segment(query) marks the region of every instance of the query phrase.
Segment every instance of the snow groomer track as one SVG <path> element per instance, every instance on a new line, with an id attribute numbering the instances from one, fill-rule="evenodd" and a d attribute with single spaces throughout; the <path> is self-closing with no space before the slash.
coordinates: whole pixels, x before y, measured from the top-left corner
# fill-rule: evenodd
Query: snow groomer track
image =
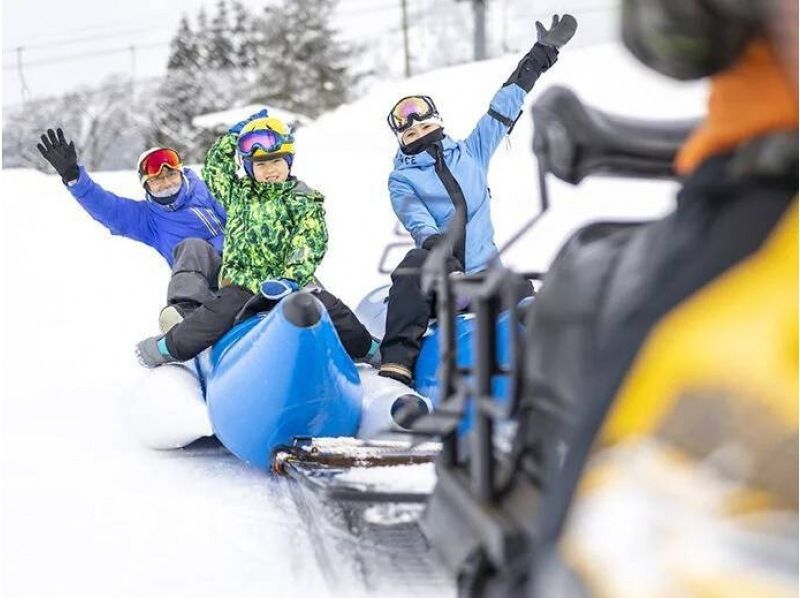
<path id="1" fill-rule="evenodd" d="M 390 442 L 365 445 L 354 439 L 317 439 L 313 448 L 310 440 L 277 457 L 276 464 L 292 479 L 288 487 L 313 549 L 313 556 L 334 597 L 346 589 L 350 596 L 355 580 L 364 596 L 455 596 L 454 585 L 417 524 L 435 480 L 431 459 L 438 451 L 438 445 L 430 443 L 411 448 Z"/>

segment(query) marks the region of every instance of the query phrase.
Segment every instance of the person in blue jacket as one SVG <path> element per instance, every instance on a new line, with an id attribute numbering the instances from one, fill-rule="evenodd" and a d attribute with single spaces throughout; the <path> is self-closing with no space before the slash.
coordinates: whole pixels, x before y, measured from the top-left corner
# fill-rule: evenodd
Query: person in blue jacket
<path id="1" fill-rule="evenodd" d="M 423 293 L 418 272 L 433 247 L 443 241 L 445 232 L 457 209 L 462 209 L 466 214 L 465 230 L 460 231 L 446 266 L 452 272 L 479 273 L 497 254 L 491 217 L 487 173 L 491 157 L 502 140 L 512 129 L 521 112 L 525 97 L 541 74 L 555 63 L 560 48 L 572 38 L 578 23 L 570 14 L 561 18 L 554 16 L 549 30 L 537 21 L 537 41 L 492 100 L 489 108 L 466 139 L 457 141 L 444 134 L 442 117 L 429 96 L 409 96 L 398 101 L 389 114 L 387 120 L 399 143 L 388 185 L 392 206 L 397 216 L 414 240 L 416 247 L 409 252 L 394 271 L 388 300 L 386 330 L 381 346 L 382 365 L 379 374 L 411 385 L 422 338 L 433 310 L 432 297 Z"/>
<path id="2" fill-rule="evenodd" d="M 211 194 L 204 181 L 190 169 L 184 167 L 177 151 L 171 148 L 155 147 L 142 153 L 137 164 L 137 172 L 146 194 L 145 202 L 121 197 L 104 189 L 91 178 L 85 168 L 79 164 L 74 142 L 68 142 L 60 128 L 55 131 L 48 129 L 37 146 L 41 154 L 56 170 L 69 191 L 86 211 L 114 235 L 120 235 L 148 245 L 160 253 L 172 269 L 167 295 L 167 306 L 161 311 L 159 322 L 162 330 L 170 328 L 204 302 L 212 298 L 217 289 L 226 220 L 225 210 Z"/>

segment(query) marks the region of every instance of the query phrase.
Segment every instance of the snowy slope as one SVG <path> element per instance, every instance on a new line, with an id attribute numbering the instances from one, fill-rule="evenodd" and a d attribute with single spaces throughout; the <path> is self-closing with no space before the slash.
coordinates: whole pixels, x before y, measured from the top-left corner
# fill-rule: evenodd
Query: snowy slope
<path id="1" fill-rule="evenodd" d="M 311 541 L 297 530 L 302 523 L 282 483 L 212 451 L 161 453 L 140 448 L 126 428 L 126 405 L 142 374 L 131 355 L 134 342 L 154 332 L 169 275 L 156 251 L 110 235 L 83 213 L 56 178 L 31 171 L 9 170 L 2 172 L 4 302 L 3 306 L 2 487 L 3 596 L 168 596 L 172 597 L 358 595 L 358 586 L 331 591 L 313 563 Z M 409 92 L 429 93 L 437 100 L 450 134 L 466 135 L 518 58 L 508 58 L 459 67 L 379 87 L 363 99 L 324 116 L 299 132 L 297 174 L 326 194 L 332 245 L 320 272 L 323 282 L 353 305 L 365 291 L 386 280 L 376 273 L 377 255 L 392 235 L 393 221 L 385 186 L 396 144 L 383 119 L 393 100 Z M 704 88 L 674 84 L 644 71 L 615 46 L 603 46 L 565 53 L 556 68 L 542 78 L 538 91 L 553 83 L 568 83 L 597 105 L 631 115 L 672 118 L 700 113 Z M 526 267 L 545 266 L 566 230 L 596 214 L 636 217 L 663 213 L 671 204 L 672 185 L 619 183 L 609 180 L 593 182 L 574 190 L 553 184 L 556 205 L 545 230 L 514 252 L 508 261 Z M 530 154 L 531 126 L 527 115 L 519 122 L 509 148 L 500 148 L 490 173 L 498 241 L 506 239 L 537 206 L 533 160 Z M 98 182 L 122 195 L 142 197 L 133 172 L 95 174 Z M 347 578 L 348 556 L 342 553 L 340 565 Z"/>

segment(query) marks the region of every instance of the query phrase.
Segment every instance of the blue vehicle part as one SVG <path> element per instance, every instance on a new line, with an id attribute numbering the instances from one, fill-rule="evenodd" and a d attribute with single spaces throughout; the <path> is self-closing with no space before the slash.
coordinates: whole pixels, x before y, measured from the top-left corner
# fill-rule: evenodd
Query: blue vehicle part
<path id="1" fill-rule="evenodd" d="M 234 327 L 209 351 L 198 357 L 197 364 L 215 434 L 228 449 L 245 462 L 264 469 L 270 467 L 273 450 L 279 445 L 290 444 L 295 436 L 354 436 L 358 428 L 361 412 L 362 390 L 357 370 L 341 343 L 324 306 L 309 293 L 298 292 L 286 298 L 268 314 L 255 316 Z"/>
<path id="2" fill-rule="evenodd" d="M 430 399 L 437 408 L 441 400 L 438 375 L 439 357 L 439 327 L 435 324 L 423 340 L 419 357 L 415 367 L 414 380 L 415 390 Z M 473 366 L 473 346 L 474 318 L 473 314 L 461 314 L 456 319 L 456 344 L 457 348 L 456 363 L 459 368 Z M 506 311 L 501 314 L 497 321 L 496 330 L 498 343 L 497 358 L 499 364 L 505 368 L 510 367 L 510 341 L 509 336 L 510 312 Z M 506 402 L 510 382 L 507 375 L 494 375 L 492 382 L 493 394 L 502 405 Z M 468 410 L 467 417 L 463 419 L 459 428 L 461 434 L 472 426 L 472 416 Z"/>

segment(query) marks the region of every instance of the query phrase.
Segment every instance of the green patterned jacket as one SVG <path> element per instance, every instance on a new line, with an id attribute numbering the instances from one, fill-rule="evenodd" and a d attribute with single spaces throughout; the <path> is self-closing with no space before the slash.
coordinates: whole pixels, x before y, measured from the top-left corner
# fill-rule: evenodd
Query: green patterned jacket
<path id="1" fill-rule="evenodd" d="M 240 285 L 257 294 L 261 281 L 274 278 L 294 279 L 301 287 L 309 282 L 327 250 L 328 235 L 323 204 L 324 196 L 296 179 L 281 183 L 259 183 L 247 177 L 238 178 L 235 158 L 236 135 L 226 134 L 219 138 L 208 151 L 203 168 L 202 175 L 212 193 L 226 208 L 227 221 L 220 279 L 220 285 L 231 284 Z"/>

